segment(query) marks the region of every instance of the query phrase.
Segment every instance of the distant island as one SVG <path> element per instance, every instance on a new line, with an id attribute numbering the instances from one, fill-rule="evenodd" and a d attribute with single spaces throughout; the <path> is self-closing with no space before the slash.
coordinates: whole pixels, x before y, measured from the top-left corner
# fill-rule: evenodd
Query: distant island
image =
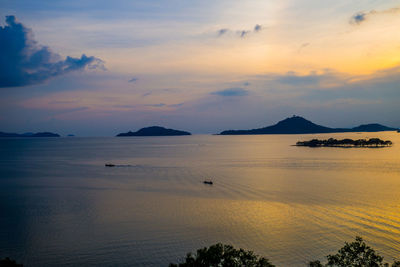
<path id="1" fill-rule="evenodd" d="M 47 132 L 29 133 L 20 134 L 14 133 L 10 133 L 0 132 L 0 137 L 60 137 L 60 135 L 55 133 Z"/>
<path id="2" fill-rule="evenodd" d="M 316 124 L 302 117 L 298 116 L 294 116 L 283 120 L 274 125 L 256 129 L 246 130 L 229 130 L 221 132 L 220 135 L 248 135 L 271 134 L 307 134 L 328 133 L 351 132 L 368 132 L 391 131 L 396 131 L 400 129 L 389 127 L 374 123 L 375 124 L 368 124 L 362 125 L 352 128 L 331 128 L 319 125 Z"/>
<path id="3" fill-rule="evenodd" d="M 296 146 L 320 147 L 375 147 L 373 148 L 380 147 L 387 147 L 392 145 L 393 143 L 389 140 L 384 141 L 378 138 L 372 138 L 368 140 L 364 139 L 353 140 L 351 139 L 345 139 L 339 140 L 332 138 L 325 140 L 313 139 L 309 141 L 300 141 L 296 143 Z"/>
<path id="4" fill-rule="evenodd" d="M 177 130 L 164 128 L 165 127 L 156 126 L 153 126 L 149 127 L 143 128 L 135 132 L 130 131 L 126 133 L 121 133 L 116 136 L 118 137 L 141 136 L 174 136 L 191 135 L 191 133 L 184 131 Z"/>

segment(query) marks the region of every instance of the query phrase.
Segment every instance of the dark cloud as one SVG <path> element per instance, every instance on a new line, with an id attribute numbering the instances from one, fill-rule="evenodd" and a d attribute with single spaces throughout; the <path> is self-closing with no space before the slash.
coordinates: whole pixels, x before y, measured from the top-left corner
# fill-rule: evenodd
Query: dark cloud
<path id="1" fill-rule="evenodd" d="M 183 102 L 182 103 L 172 104 L 168 106 L 170 107 L 181 107 L 186 103 Z"/>
<path id="2" fill-rule="evenodd" d="M 251 30 L 237 30 L 232 32 L 235 32 L 241 38 L 243 38 L 247 36 L 248 35 L 253 32 L 256 33 L 260 32 L 263 28 L 262 25 L 258 24 L 256 24 L 253 29 L 253 31 Z M 217 32 L 218 37 L 222 36 L 231 31 L 230 29 L 226 28 L 221 28 L 223 29 L 219 29 Z"/>
<path id="3" fill-rule="evenodd" d="M 254 28 L 254 31 L 257 32 L 261 31 L 262 30 L 262 26 L 258 24 L 256 24 Z"/>
<path id="4" fill-rule="evenodd" d="M 103 61 L 92 56 L 87 56 L 84 54 L 79 58 L 67 56 L 65 60 L 61 60 L 61 57 L 57 54 L 52 52 L 48 47 L 38 45 L 34 39 L 32 31 L 16 20 L 15 16 L 6 16 L 6 25 L 0 28 L 0 87 L 12 87 L 23 86 L 40 83 L 54 77 L 74 71 L 81 70 L 86 68 L 93 69 L 100 68 L 104 69 Z"/>
<path id="5" fill-rule="evenodd" d="M 211 93 L 212 95 L 225 96 L 247 96 L 249 92 L 246 90 L 242 88 L 228 88 L 220 91 L 216 91 Z"/>
<path id="6" fill-rule="evenodd" d="M 392 8 L 388 8 L 390 9 L 375 11 L 377 10 L 372 10 L 368 12 L 359 12 L 352 16 L 349 23 L 358 25 L 361 23 L 365 21 L 370 17 L 376 15 L 395 14 L 399 13 L 400 12 L 400 8 L 399 7 L 396 7 Z"/>
<path id="7" fill-rule="evenodd" d="M 367 14 L 363 12 L 360 12 L 352 16 L 351 21 L 351 23 L 356 24 L 360 24 L 362 22 L 366 20 L 366 18 Z"/>
<path id="8" fill-rule="evenodd" d="M 223 35 L 229 31 L 229 29 L 225 28 L 218 30 L 218 33 L 217 31 L 218 36 L 222 36 Z"/>
<path id="9" fill-rule="evenodd" d="M 129 83 L 133 83 L 137 81 L 139 79 L 135 78 L 133 78 L 128 81 Z"/>
<path id="10" fill-rule="evenodd" d="M 249 82 L 245 82 L 244 81 L 243 86 L 248 86 L 252 83 Z"/>
<path id="11" fill-rule="evenodd" d="M 163 107 L 167 105 L 163 103 L 159 103 L 157 104 L 148 104 L 145 106 L 156 107 Z"/>
<path id="12" fill-rule="evenodd" d="M 244 30 L 238 32 L 241 38 L 243 38 L 250 33 L 250 31 Z"/>
<path id="13" fill-rule="evenodd" d="M 146 92 L 148 93 L 144 93 L 142 96 L 142 97 L 146 97 L 147 96 L 152 95 L 152 92 Z"/>

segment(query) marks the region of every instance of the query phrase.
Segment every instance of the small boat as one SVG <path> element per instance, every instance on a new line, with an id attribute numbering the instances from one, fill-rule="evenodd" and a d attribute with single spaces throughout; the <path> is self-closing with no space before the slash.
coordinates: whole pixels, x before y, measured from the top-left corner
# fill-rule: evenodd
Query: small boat
<path id="1" fill-rule="evenodd" d="M 204 184 L 213 185 L 213 182 L 210 180 L 204 180 L 203 182 Z"/>
<path id="2" fill-rule="evenodd" d="M 115 167 L 115 164 L 105 164 L 105 167 Z"/>

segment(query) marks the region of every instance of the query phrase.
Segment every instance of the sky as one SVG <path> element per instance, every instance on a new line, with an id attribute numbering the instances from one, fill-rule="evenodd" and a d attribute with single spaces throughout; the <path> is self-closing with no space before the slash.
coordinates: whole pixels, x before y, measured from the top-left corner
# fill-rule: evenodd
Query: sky
<path id="1" fill-rule="evenodd" d="M 400 126 L 400 1 L 354 0 L 303 0 L 239 1 L 130 0 L 98 1 L 78 0 L 1 0 L 0 5 L 0 131 L 21 133 L 46 131 L 83 136 L 112 136 L 118 133 L 153 125 L 189 131 L 193 133 L 215 133 L 229 129 L 249 129 L 267 126 L 293 115 L 302 116 L 318 124 L 330 127 L 352 127 L 367 123 L 379 123 L 394 127 Z"/>

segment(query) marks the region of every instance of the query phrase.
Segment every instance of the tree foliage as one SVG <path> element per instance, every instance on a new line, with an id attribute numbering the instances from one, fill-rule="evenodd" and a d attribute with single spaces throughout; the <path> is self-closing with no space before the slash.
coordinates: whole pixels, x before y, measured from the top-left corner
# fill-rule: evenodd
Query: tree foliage
<path id="1" fill-rule="evenodd" d="M 383 263 L 383 257 L 376 253 L 375 250 L 370 247 L 365 243 L 361 237 L 356 237 L 355 241 L 350 243 L 346 242 L 344 246 L 335 254 L 326 256 L 328 262 L 324 265 L 319 261 L 313 261 L 309 263 L 309 267 L 321 267 L 325 266 L 330 267 L 389 267 L 389 263 Z M 400 261 L 396 261 L 390 266 L 395 267 L 400 267 Z"/>
<path id="2" fill-rule="evenodd" d="M 264 267 L 275 267 L 266 258 L 257 256 L 251 251 L 246 251 L 242 249 L 236 249 L 230 245 L 226 245 L 219 243 L 209 247 L 205 247 L 197 250 L 196 254 L 188 253 L 184 262 L 177 264 L 170 264 L 170 267 L 192 267 L 196 266 L 203 267 L 210 266 L 214 267 L 219 266 L 235 266 Z"/>
<path id="3" fill-rule="evenodd" d="M 258 256 L 254 252 L 241 249 L 236 249 L 232 246 L 218 243 L 209 247 L 205 247 L 197 250 L 196 254 L 188 253 L 183 263 L 177 263 L 179 264 L 170 263 L 169 267 L 245 267 L 276 267 L 268 261 L 268 259 Z M 361 237 L 356 237 L 355 241 L 350 243 L 345 242 L 345 244 L 336 254 L 326 256 L 327 260 L 327 264 L 323 264 L 318 260 L 309 262 L 308 266 L 311 267 L 395 267 L 400 267 L 400 261 L 395 261 L 391 266 L 387 263 L 383 263 L 383 257 L 376 253 L 375 250 L 368 246 L 366 244 Z M 7 257 L 7 258 L 0 260 L 0 267 L 20 267 L 24 266 Z"/>
<path id="4" fill-rule="evenodd" d="M 383 147 L 392 146 L 393 143 L 389 140 L 384 141 L 378 138 L 372 138 L 368 140 L 364 139 L 353 140 L 351 139 L 345 139 L 339 140 L 332 138 L 325 140 L 313 139 L 309 141 L 297 141 L 296 146 L 320 147 Z"/>
<path id="5" fill-rule="evenodd" d="M 24 266 L 22 264 L 18 264 L 15 260 L 13 260 L 7 257 L 5 258 L 0 260 L 0 267 L 20 267 Z"/>
<path id="6" fill-rule="evenodd" d="M 373 267 L 383 266 L 383 257 L 376 253 L 371 247 L 367 246 L 361 237 L 356 237 L 355 242 L 349 243 L 345 242 L 345 246 L 340 249 L 337 254 L 333 255 L 327 255 L 328 262 L 328 266 L 353 267 L 361 267 L 368 266 Z"/>

